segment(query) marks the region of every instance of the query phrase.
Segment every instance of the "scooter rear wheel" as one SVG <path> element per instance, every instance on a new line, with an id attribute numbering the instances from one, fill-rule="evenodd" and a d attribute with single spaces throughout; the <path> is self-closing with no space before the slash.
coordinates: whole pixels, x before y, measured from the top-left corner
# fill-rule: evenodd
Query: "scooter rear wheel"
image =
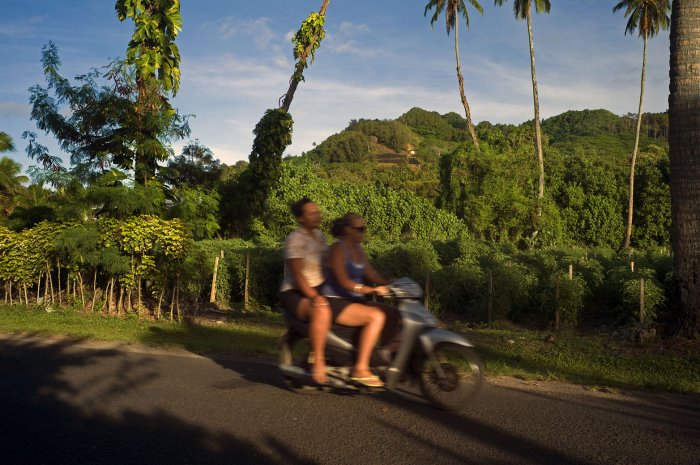
<path id="1" fill-rule="evenodd" d="M 447 342 L 438 345 L 433 352 L 434 357 L 425 354 L 421 361 L 420 382 L 421 390 L 427 399 L 437 407 L 447 410 L 458 410 L 464 408 L 476 395 L 480 389 L 483 381 L 483 371 L 481 362 L 474 349 Z M 441 376 L 434 366 L 433 360 L 437 360 L 443 376 Z"/>

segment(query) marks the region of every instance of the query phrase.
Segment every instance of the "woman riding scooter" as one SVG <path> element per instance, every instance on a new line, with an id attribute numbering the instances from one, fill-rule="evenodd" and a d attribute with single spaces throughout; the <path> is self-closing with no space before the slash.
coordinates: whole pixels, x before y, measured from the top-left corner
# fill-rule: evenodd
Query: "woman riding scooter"
<path id="1" fill-rule="evenodd" d="M 385 346 L 394 340 L 399 328 L 399 314 L 395 308 L 366 300 L 366 294 L 373 293 L 386 296 L 390 291 L 386 286 L 390 282 L 375 271 L 362 246 L 366 230 L 366 222 L 359 214 L 351 212 L 334 221 L 331 232 L 338 240 L 330 247 L 325 282 L 321 289 L 322 294 L 327 297 L 332 306 L 343 304 L 353 311 L 373 315 L 376 320 L 379 314 L 384 325 L 368 327 L 361 333 L 357 357 L 358 361 L 350 380 L 367 387 L 381 387 L 385 384 L 368 369 L 370 354 L 381 334 L 381 343 Z M 369 286 L 368 282 L 379 284 L 378 288 Z"/>

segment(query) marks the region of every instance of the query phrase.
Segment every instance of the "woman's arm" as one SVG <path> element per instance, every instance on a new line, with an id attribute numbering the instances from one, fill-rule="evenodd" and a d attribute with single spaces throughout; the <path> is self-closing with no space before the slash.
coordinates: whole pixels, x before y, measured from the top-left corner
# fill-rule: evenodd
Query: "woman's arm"
<path id="1" fill-rule="evenodd" d="M 350 279 L 347 273 L 346 266 L 346 256 L 339 243 L 336 243 L 331 246 L 329 254 L 329 263 L 331 271 L 334 274 L 336 281 L 340 286 L 348 291 L 364 294 L 374 293 L 378 289 L 360 282 L 356 282 Z"/>
<path id="2" fill-rule="evenodd" d="M 386 285 L 391 282 L 385 277 L 377 272 L 372 265 L 364 250 L 365 249 L 361 249 L 363 256 L 364 263 L 365 269 L 365 276 L 368 281 L 375 283 L 379 285 Z"/>

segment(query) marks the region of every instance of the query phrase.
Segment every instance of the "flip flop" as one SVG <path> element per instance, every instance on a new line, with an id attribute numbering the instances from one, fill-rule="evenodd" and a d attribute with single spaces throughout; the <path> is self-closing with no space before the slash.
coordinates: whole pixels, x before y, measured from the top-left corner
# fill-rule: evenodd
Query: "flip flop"
<path id="1" fill-rule="evenodd" d="M 356 383 L 365 387 L 376 388 L 384 388 L 384 383 L 375 375 L 368 377 L 350 377 L 350 380 Z"/>

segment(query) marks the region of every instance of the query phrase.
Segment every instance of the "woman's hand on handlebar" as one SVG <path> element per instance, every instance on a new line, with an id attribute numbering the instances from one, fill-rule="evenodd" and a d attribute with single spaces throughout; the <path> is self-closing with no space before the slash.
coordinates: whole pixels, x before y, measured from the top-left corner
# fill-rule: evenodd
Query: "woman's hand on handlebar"
<path id="1" fill-rule="evenodd" d="M 378 286 L 374 288 L 373 287 L 372 293 L 376 294 L 380 296 L 387 296 L 391 294 L 391 289 L 387 286 Z"/>

